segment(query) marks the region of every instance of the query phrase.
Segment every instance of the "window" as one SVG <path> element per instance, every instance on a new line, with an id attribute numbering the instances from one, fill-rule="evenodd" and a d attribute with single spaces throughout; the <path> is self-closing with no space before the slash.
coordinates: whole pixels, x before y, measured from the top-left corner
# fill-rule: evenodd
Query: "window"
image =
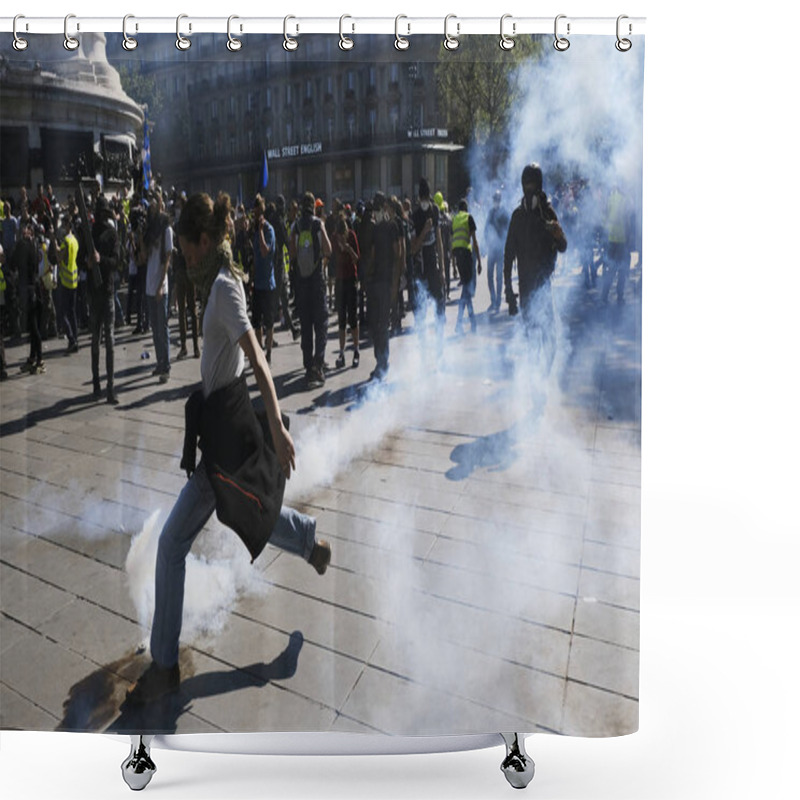
<path id="1" fill-rule="evenodd" d="M 377 127 L 377 113 L 374 108 L 369 110 L 368 118 L 369 124 L 369 129 L 372 136 L 375 136 Z"/>
<path id="2" fill-rule="evenodd" d="M 306 80 L 305 85 L 305 98 L 309 100 L 313 97 L 312 87 L 312 80 Z"/>
<path id="3" fill-rule="evenodd" d="M 285 143 L 288 145 L 292 143 L 293 137 L 293 125 L 291 119 L 285 123 L 285 134 L 286 132 Z"/>
<path id="4" fill-rule="evenodd" d="M 272 94 L 270 88 L 266 88 L 265 93 L 265 106 L 267 109 L 271 109 L 272 103 Z"/>
<path id="5" fill-rule="evenodd" d="M 396 133 L 398 129 L 399 122 L 400 116 L 400 112 L 399 105 L 396 104 L 391 106 L 389 114 L 392 131 Z"/>
<path id="6" fill-rule="evenodd" d="M 289 106 L 292 102 L 292 88 L 290 84 L 286 84 L 285 103 Z"/>
<path id="7" fill-rule="evenodd" d="M 326 79 L 326 93 L 331 96 L 333 96 L 333 78 L 329 75 Z"/>
<path id="8" fill-rule="evenodd" d="M 353 71 L 348 71 L 346 75 L 346 87 L 348 91 L 354 91 L 355 85 L 355 76 Z"/>
<path id="9" fill-rule="evenodd" d="M 330 116 L 327 119 L 327 126 L 328 140 L 331 141 L 334 139 L 335 129 L 334 117 Z"/>
<path id="10" fill-rule="evenodd" d="M 229 113 L 232 117 L 236 115 L 236 97 L 232 94 L 229 99 Z"/>
<path id="11" fill-rule="evenodd" d="M 309 119 L 305 124 L 305 136 L 306 142 L 311 142 L 313 139 L 313 121 Z"/>
<path id="12" fill-rule="evenodd" d="M 355 138 L 356 133 L 356 129 L 355 116 L 352 112 L 347 115 L 346 125 L 347 124 L 348 135 L 351 141 Z"/>
<path id="13" fill-rule="evenodd" d="M 399 67 L 398 63 L 394 62 L 391 65 L 391 77 L 390 79 L 393 84 L 399 82 Z"/>
<path id="14" fill-rule="evenodd" d="M 375 80 L 376 72 L 374 66 L 370 66 L 368 72 L 369 87 L 375 87 Z"/>

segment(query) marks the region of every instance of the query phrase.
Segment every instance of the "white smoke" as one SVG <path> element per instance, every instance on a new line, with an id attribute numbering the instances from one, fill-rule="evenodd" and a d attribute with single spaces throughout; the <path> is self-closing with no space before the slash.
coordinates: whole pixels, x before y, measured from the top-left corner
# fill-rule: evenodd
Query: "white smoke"
<path id="1" fill-rule="evenodd" d="M 239 598 L 245 594 L 265 594 L 267 587 L 251 564 L 247 551 L 235 535 L 209 522 L 195 543 L 195 551 L 187 555 L 182 642 L 192 642 L 200 637 L 220 632 Z M 155 576 L 158 541 L 161 530 L 161 510 L 157 509 L 149 516 L 138 533 L 133 536 L 125 564 L 128 589 L 135 608 L 144 639 L 149 638 L 155 603 Z"/>

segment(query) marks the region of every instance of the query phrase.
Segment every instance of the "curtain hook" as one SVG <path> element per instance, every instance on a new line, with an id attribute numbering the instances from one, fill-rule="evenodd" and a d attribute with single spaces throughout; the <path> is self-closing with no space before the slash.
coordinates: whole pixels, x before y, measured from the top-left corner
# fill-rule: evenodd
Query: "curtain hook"
<path id="1" fill-rule="evenodd" d="M 181 51 L 187 51 L 191 45 L 191 40 L 182 35 L 180 29 L 180 24 L 182 19 L 188 18 L 188 14 L 179 14 L 176 19 L 176 40 L 175 47 Z M 191 22 L 188 29 L 191 31 Z"/>
<path id="2" fill-rule="evenodd" d="M 556 15 L 554 27 L 554 48 L 559 51 L 562 52 L 566 51 L 570 46 L 570 42 L 567 38 L 559 36 L 558 28 L 559 20 L 568 18 L 565 14 Z M 571 25 L 568 21 L 567 26 L 567 34 L 569 34 Z"/>
<path id="3" fill-rule="evenodd" d="M 299 43 L 298 43 L 297 39 L 290 37 L 288 34 L 287 28 L 289 20 L 297 19 L 293 16 L 289 15 L 284 18 L 284 24 L 283 28 L 284 36 L 283 48 L 288 51 L 293 51 L 297 49 Z M 299 24 L 296 29 L 299 33 Z"/>
<path id="4" fill-rule="evenodd" d="M 29 43 L 26 39 L 20 37 L 17 32 L 17 28 L 18 20 L 27 18 L 23 15 L 19 14 L 13 18 L 13 46 L 15 50 L 22 51 L 26 49 Z M 26 32 L 28 28 L 27 22 L 25 25 Z"/>
<path id="5" fill-rule="evenodd" d="M 127 20 L 136 18 L 132 14 L 128 14 L 123 17 L 122 30 L 123 37 L 122 46 L 126 51 L 133 51 L 138 45 L 138 41 L 134 38 L 127 35 Z M 136 30 L 138 30 L 138 22 L 135 26 Z"/>
<path id="6" fill-rule="evenodd" d="M 410 44 L 409 40 L 399 34 L 399 21 L 402 19 L 407 19 L 407 15 L 398 15 L 395 19 L 395 41 L 394 45 L 397 50 L 402 51 L 409 49 Z M 410 35 L 410 24 L 408 24 L 408 31 L 407 35 Z"/>
<path id="7" fill-rule="evenodd" d="M 64 40 L 63 45 L 66 50 L 73 51 L 77 49 L 80 45 L 80 40 L 69 35 L 68 28 L 69 20 L 77 16 L 74 14 L 66 14 L 64 22 Z M 79 22 L 76 26 L 76 30 L 79 30 Z"/>
<path id="8" fill-rule="evenodd" d="M 516 23 L 512 21 L 512 32 L 510 36 L 504 32 L 504 24 L 506 20 L 512 18 L 512 14 L 505 14 L 501 17 L 500 24 L 500 40 L 499 45 L 502 50 L 507 51 L 512 49 L 515 44 L 514 37 L 516 34 Z"/>
<path id="9" fill-rule="evenodd" d="M 240 50 L 243 45 L 241 40 L 232 36 L 231 31 L 231 22 L 235 19 L 239 19 L 239 17 L 235 15 L 228 16 L 227 29 L 228 42 L 226 44 L 227 48 L 232 52 L 236 52 Z M 240 24 L 240 33 L 243 27 Z"/>
<path id="10" fill-rule="evenodd" d="M 354 43 L 352 39 L 344 35 L 343 30 L 343 24 L 346 19 L 353 19 L 350 15 L 345 14 L 340 17 L 339 26 L 339 33 L 340 37 L 339 46 L 343 51 L 348 51 L 352 49 L 354 45 Z M 355 24 L 351 24 L 351 32 L 354 32 L 355 28 Z"/>
<path id="11" fill-rule="evenodd" d="M 460 32 L 460 23 L 456 22 L 456 32 L 455 37 L 448 32 L 448 24 L 450 19 L 457 19 L 457 15 L 453 14 L 449 14 L 445 17 L 444 30 L 445 37 L 443 45 L 447 50 L 452 51 L 458 48 L 460 43 L 457 38 Z"/>
<path id="12" fill-rule="evenodd" d="M 625 15 L 621 15 L 617 18 L 616 29 L 616 34 L 617 40 L 615 44 L 616 49 L 621 52 L 626 52 L 631 49 L 632 43 L 629 39 L 620 37 L 620 24 L 623 19 L 630 19 Z M 632 34 L 632 26 L 629 22 L 628 27 L 628 34 Z"/>

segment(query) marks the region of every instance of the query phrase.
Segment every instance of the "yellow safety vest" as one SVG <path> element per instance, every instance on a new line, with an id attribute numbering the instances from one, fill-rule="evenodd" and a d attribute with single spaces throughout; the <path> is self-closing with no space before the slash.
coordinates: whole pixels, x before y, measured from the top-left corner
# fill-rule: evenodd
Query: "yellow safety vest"
<path id="1" fill-rule="evenodd" d="M 6 282 L 2 268 L 2 266 L 0 266 L 0 292 L 1 292 L 5 291 L 6 287 Z"/>
<path id="2" fill-rule="evenodd" d="M 452 217 L 452 249 L 463 248 L 471 251 L 472 248 L 469 227 L 469 213 L 465 211 L 459 211 Z"/>
<path id="3" fill-rule="evenodd" d="M 71 232 L 65 238 L 61 250 L 64 255 L 62 261 L 59 266 L 59 274 L 60 282 L 65 288 L 75 290 L 78 286 L 78 275 L 77 258 L 79 246 L 77 240 Z"/>

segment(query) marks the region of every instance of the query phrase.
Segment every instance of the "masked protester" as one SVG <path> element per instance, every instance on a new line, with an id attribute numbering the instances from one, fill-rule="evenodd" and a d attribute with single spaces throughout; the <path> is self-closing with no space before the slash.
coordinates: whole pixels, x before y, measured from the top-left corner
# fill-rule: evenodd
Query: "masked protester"
<path id="1" fill-rule="evenodd" d="M 186 405 L 187 427 L 181 466 L 189 476 L 160 534 L 155 577 L 155 607 L 150 642 L 152 662 L 128 694 L 125 702 L 132 707 L 150 704 L 180 688 L 179 644 L 183 614 L 185 561 L 193 542 L 215 510 L 220 521 L 241 537 L 254 561 L 268 543 L 304 559 L 320 576 L 326 572 L 331 559 L 331 545 L 316 539 L 316 520 L 282 504 L 285 484 L 295 467 L 295 446 L 280 409 L 271 373 L 248 316 L 242 268 L 235 260 L 226 236 L 230 211 L 230 196 L 221 193 L 214 202 L 206 193 L 190 196 L 179 220 L 177 231 L 189 277 L 197 288 L 203 307 L 203 347 L 200 364 L 202 388 L 193 393 Z M 251 401 L 245 375 L 245 355 L 250 363 L 265 411 L 260 419 Z M 203 456 L 196 462 L 197 439 Z"/>
<path id="2" fill-rule="evenodd" d="M 534 162 L 524 168 L 522 174 L 523 199 L 513 212 L 506 237 L 504 256 L 504 277 L 506 296 L 510 315 L 516 315 L 519 310 L 511 279 L 513 263 L 517 262 L 519 292 L 519 304 L 522 309 L 523 322 L 528 333 L 537 328 L 541 331 L 546 370 L 550 371 L 555 355 L 555 325 L 550 277 L 554 271 L 557 254 L 566 250 L 567 242 L 555 211 L 543 190 L 543 174 L 540 166 Z"/>

